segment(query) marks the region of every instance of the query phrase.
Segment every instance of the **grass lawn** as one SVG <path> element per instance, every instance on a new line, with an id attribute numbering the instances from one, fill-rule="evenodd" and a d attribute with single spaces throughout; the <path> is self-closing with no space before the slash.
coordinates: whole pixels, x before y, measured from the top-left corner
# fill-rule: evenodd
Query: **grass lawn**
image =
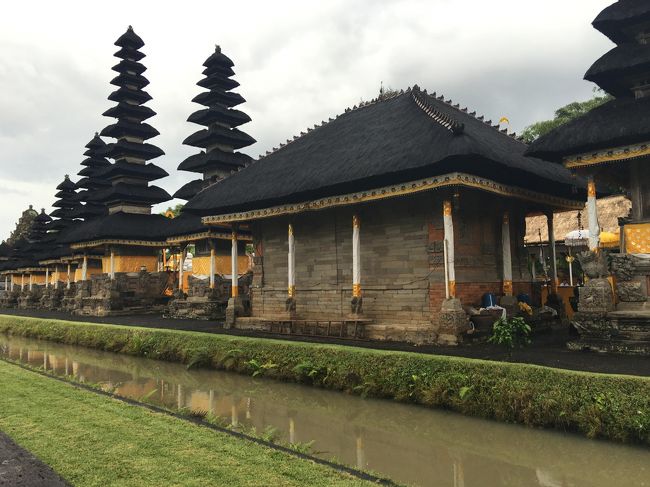
<path id="1" fill-rule="evenodd" d="M 171 417 L 89 392 L 0 361 L 0 429 L 51 467 L 75 486 L 265 486 L 363 486 L 372 484 L 308 461 Z"/>

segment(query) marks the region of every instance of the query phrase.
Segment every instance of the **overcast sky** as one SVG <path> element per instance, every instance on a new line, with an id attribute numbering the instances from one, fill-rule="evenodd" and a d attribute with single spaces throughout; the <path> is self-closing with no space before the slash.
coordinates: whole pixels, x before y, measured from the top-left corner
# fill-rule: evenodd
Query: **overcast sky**
<path id="1" fill-rule="evenodd" d="M 108 83 L 116 74 L 110 68 L 116 63 L 114 42 L 130 23 L 143 40 L 151 107 L 158 115 L 148 121 L 162 134 L 151 140 L 167 154 L 153 161 L 171 174 L 157 183 L 172 193 L 196 175 L 175 170 L 179 162 L 197 150 L 181 145 L 182 140 L 199 127 L 185 121 L 199 106 L 189 101 L 202 90 L 194 84 L 201 79 L 202 64 L 218 43 L 234 63 L 239 93 L 248 101 L 237 108 L 251 115 L 252 122 L 240 127 L 259 141 L 245 151 L 255 157 L 305 129 L 377 94 L 382 81 L 386 87 L 405 88 L 414 84 L 446 96 L 495 121 L 506 115 L 517 132 L 536 120 L 550 118 L 556 108 L 572 101 L 591 97 L 593 85 L 581 79 L 588 66 L 611 47 L 611 43 L 590 26 L 592 19 L 613 0 L 486 0 L 320 1 L 209 1 L 139 2 L 37 1 L 4 3 L 0 27 L 0 239 L 7 238 L 22 210 L 30 204 L 50 212 L 56 186 L 66 174 L 75 175 L 81 168 L 83 145 L 113 120 L 100 115 L 114 104 L 106 99 L 115 88 Z"/>

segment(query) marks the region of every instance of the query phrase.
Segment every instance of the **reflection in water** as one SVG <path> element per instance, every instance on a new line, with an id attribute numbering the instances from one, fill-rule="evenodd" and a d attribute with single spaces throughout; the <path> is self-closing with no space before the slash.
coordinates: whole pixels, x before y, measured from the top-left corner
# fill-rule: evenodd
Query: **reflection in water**
<path id="1" fill-rule="evenodd" d="M 165 406 L 209 412 L 232 424 L 255 428 L 260 432 L 269 427 L 275 428 L 283 440 L 295 443 L 315 442 L 314 449 L 323 458 L 334 458 L 347 464 L 379 472 L 400 482 L 424 486 L 459 487 L 533 486 L 552 487 L 650 486 L 650 453 L 648 449 L 587 440 L 576 436 L 497 423 L 414 406 L 385 401 L 363 399 L 345 394 L 216 371 L 200 370 L 189 371 L 181 365 L 40 341 L 0 335 L 0 354 L 60 374 L 72 375 L 78 380 L 99 383 L 123 396 L 150 401 Z"/>

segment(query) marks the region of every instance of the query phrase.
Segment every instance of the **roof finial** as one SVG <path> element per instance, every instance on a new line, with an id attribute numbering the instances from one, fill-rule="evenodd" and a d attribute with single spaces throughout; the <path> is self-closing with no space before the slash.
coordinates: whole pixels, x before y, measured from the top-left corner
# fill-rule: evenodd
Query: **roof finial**
<path id="1" fill-rule="evenodd" d="M 66 180 L 69 179 L 69 175 L 67 174 L 65 174 L 65 178 Z"/>
<path id="2" fill-rule="evenodd" d="M 95 132 L 95 137 L 98 137 L 99 135 L 99 133 L 97 132 Z"/>
<path id="3" fill-rule="evenodd" d="M 43 208 L 41 208 L 41 214 L 45 214 L 45 209 Z"/>
<path id="4" fill-rule="evenodd" d="M 216 44 L 215 45 L 215 52 L 217 53 L 221 53 L 221 49 L 220 45 Z"/>
<path id="5" fill-rule="evenodd" d="M 127 30 L 129 31 L 133 31 L 133 29 L 132 25 L 129 25 Z"/>

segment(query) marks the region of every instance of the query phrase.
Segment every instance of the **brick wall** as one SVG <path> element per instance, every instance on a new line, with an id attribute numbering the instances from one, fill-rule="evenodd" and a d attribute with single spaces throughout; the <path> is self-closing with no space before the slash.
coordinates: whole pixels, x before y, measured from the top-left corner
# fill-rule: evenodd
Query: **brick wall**
<path id="1" fill-rule="evenodd" d="M 350 314 L 352 268 L 352 216 L 355 211 L 361 218 L 361 275 L 364 303 L 364 315 L 378 324 L 431 329 L 436 329 L 436 318 L 445 295 L 442 243 L 443 238 L 442 211 L 443 191 L 422 194 L 372 203 L 257 221 L 252 226 L 257 256 L 254 267 L 253 316 L 283 314 L 287 295 L 287 226 L 293 224 L 296 249 L 296 288 L 297 314 L 299 318 L 339 318 Z M 502 269 L 501 246 L 501 223 L 504 200 L 486 193 L 468 190 L 463 192 L 453 214 L 456 250 L 456 274 L 458 295 L 465 304 L 479 304 L 482 295 L 487 292 L 500 294 Z M 514 292 L 530 292 L 526 256 L 523 245 L 524 225 L 524 210 L 510 203 Z"/>

